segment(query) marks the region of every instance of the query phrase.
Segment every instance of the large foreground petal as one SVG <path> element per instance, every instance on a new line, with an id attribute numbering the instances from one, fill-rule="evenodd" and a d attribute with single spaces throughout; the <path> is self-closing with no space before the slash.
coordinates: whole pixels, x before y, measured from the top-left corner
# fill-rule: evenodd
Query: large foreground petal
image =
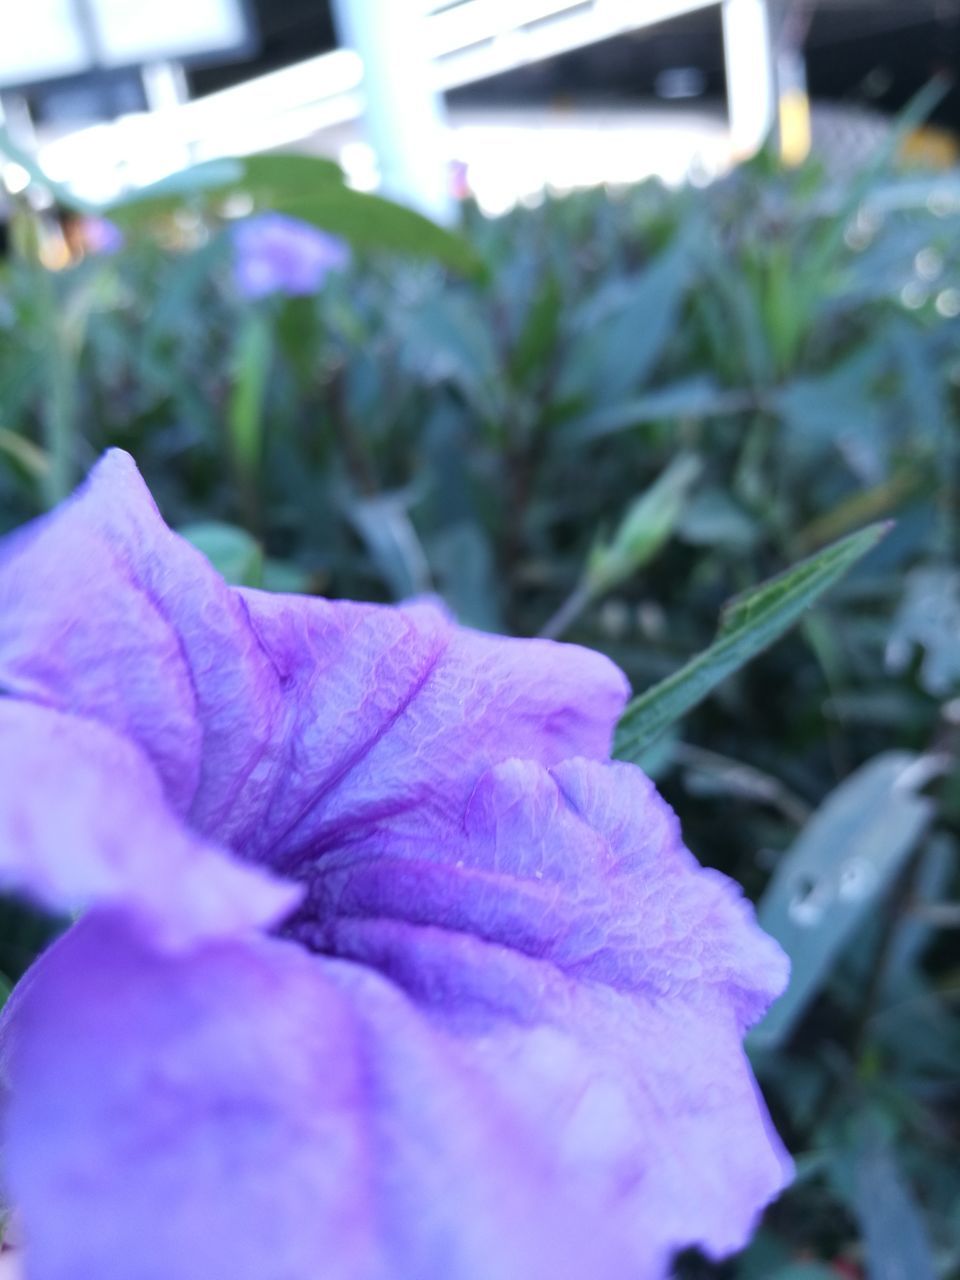
<path id="1" fill-rule="evenodd" d="M 5 1028 L 4 1053 L 13 1089 L 7 1121 L 7 1164 L 12 1191 L 22 1212 L 31 1280 L 337 1280 L 643 1280 L 657 1273 L 624 1245 L 593 1188 L 583 1200 L 574 1198 L 539 1124 L 516 1109 L 487 1064 L 459 1039 L 440 1030 L 383 979 L 352 965 L 312 957 L 288 943 L 213 942 L 189 957 L 156 956 L 111 918 L 92 915 L 37 964 Z"/>

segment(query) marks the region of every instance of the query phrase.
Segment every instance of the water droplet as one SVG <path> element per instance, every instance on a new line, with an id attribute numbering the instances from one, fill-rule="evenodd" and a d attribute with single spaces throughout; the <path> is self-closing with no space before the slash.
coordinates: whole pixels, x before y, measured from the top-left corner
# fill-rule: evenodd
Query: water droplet
<path id="1" fill-rule="evenodd" d="M 841 867 L 838 882 L 838 894 L 841 899 L 850 900 L 858 900 L 870 895 L 876 883 L 876 870 L 870 862 L 861 858 L 852 858 Z"/>
<path id="2" fill-rule="evenodd" d="M 915 257 L 914 263 L 917 274 L 925 280 L 934 280 L 942 273 L 944 262 L 941 253 L 932 246 L 928 246 L 918 252 Z"/>
<path id="3" fill-rule="evenodd" d="M 824 885 L 811 876 L 804 876 L 798 880 L 788 908 L 789 917 L 800 926 L 812 927 L 820 921 L 828 904 L 830 896 L 829 891 Z"/>

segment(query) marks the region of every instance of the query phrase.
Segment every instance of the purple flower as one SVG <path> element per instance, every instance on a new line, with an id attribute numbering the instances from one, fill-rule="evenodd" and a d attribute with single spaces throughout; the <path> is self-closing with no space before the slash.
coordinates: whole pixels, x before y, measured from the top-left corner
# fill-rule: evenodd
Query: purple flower
<path id="1" fill-rule="evenodd" d="M 675 817 L 640 770 L 608 760 L 611 734 L 627 693 L 621 674 L 601 655 L 551 642 L 508 640 L 457 629 L 433 606 L 389 608 L 229 589 L 199 554 L 165 527 L 128 456 L 110 453 L 73 501 L 9 539 L 0 558 L 0 865 L 4 885 L 79 919 L 28 972 L 3 1012 L 0 1049 L 6 1092 L 4 1182 L 22 1217 L 30 1280 L 652 1280 L 665 1276 L 673 1251 L 696 1243 L 714 1257 L 739 1248 L 789 1172 L 741 1049 L 742 1034 L 784 986 L 787 965 L 728 879 L 701 868 L 682 845 Z"/>
<path id="2" fill-rule="evenodd" d="M 88 252 L 99 255 L 113 255 L 123 248 L 125 241 L 123 233 L 116 223 L 107 218 L 96 216 L 87 216 L 82 221 L 82 234 L 84 245 Z"/>
<path id="3" fill-rule="evenodd" d="M 277 292 L 290 295 L 309 295 L 320 289 L 330 271 L 343 269 L 349 260 L 349 250 L 343 241 L 298 219 L 277 213 L 266 212 L 240 220 L 232 229 L 235 284 L 241 296 L 252 299 Z"/>

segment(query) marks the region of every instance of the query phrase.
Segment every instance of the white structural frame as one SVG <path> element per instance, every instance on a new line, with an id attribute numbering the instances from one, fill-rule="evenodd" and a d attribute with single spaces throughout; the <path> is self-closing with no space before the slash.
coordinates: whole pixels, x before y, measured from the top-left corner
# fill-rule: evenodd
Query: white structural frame
<path id="1" fill-rule="evenodd" d="M 289 145 L 325 129 L 355 120 L 369 112 L 370 119 L 397 120 L 410 110 L 423 120 L 431 117 L 423 95 L 434 101 L 443 92 L 695 11 L 722 7 L 731 134 L 739 155 L 757 149 L 775 123 L 774 62 L 766 0 L 468 0 L 464 3 L 432 7 L 418 27 L 426 55 L 414 61 L 425 77 L 415 86 L 409 76 L 372 75 L 365 86 L 362 56 L 350 48 L 342 48 L 185 103 L 72 133 L 41 148 L 41 161 L 52 177 L 87 189 L 83 194 L 108 196 L 107 185 L 139 186 L 189 162 Z M 338 12 L 370 65 L 381 71 L 385 60 L 396 55 L 394 22 L 377 29 L 370 15 L 392 9 L 409 13 L 421 0 L 338 0 Z M 436 192 L 436 173 L 418 183 L 419 199 L 407 189 L 407 197 L 429 208 Z M 401 165 L 392 182 L 399 191 L 409 177 Z M 397 156 L 380 156 L 381 169 L 389 175 Z M 403 95 L 419 91 L 421 104 L 412 108 Z M 102 191 L 93 190 L 92 174 L 104 174 Z"/>
<path id="2" fill-rule="evenodd" d="M 427 29 L 427 0 L 333 0 L 333 9 L 342 43 L 359 54 L 363 71 L 364 123 L 378 160 L 381 191 L 388 196 L 398 199 L 445 223 L 453 221 L 456 211 L 449 184 L 449 161 L 445 139 L 443 96 L 435 82 L 432 51 Z"/>
<path id="3" fill-rule="evenodd" d="M 753 156 L 763 145 L 775 123 L 777 107 L 776 69 L 767 0 L 722 0 L 722 12 L 728 105 L 733 153 L 737 159 Z"/>

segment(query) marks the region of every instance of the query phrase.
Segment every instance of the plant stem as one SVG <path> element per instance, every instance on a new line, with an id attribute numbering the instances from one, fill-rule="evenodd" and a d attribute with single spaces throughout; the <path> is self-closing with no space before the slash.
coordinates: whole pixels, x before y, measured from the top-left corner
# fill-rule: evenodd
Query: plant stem
<path id="1" fill-rule="evenodd" d="M 540 638 L 558 639 L 567 631 L 593 601 L 593 592 L 585 581 L 581 581 L 568 596 L 539 632 Z"/>

